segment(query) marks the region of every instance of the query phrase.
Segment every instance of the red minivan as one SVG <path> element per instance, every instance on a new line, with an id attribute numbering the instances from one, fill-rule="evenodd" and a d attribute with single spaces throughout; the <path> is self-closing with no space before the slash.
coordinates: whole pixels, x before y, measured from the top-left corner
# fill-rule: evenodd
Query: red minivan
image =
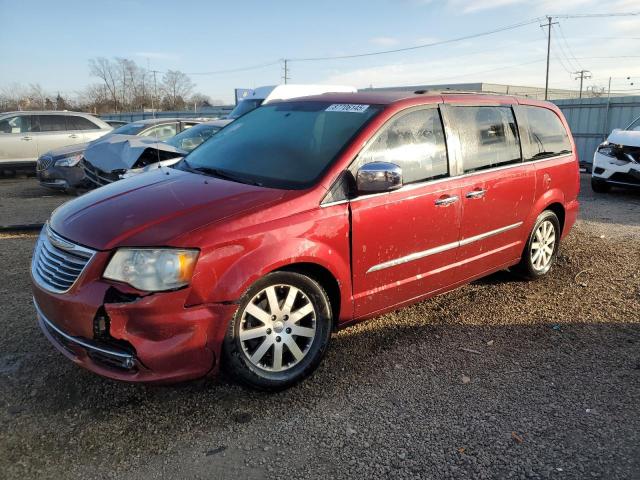
<path id="1" fill-rule="evenodd" d="M 575 222 L 578 210 L 579 172 L 574 143 L 562 113 L 550 103 L 506 96 L 416 92 L 330 94 L 271 103 L 244 115 L 188 155 L 176 168 L 163 168 L 101 188 L 58 207 L 37 240 L 32 263 L 33 294 L 40 326 L 47 337 L 67 357 L 91 371 L 120 381 L 173 382 L 217 373 L 221 363 L 238 379 L 256 388 L 273 390 L 288 387 L 313 372 L 326 352 L 332 332 L 353 323 L 436 295 L 501 269 L 512 268 L 531 279 L 545 275 L 552 266 L 560 244 Z"/>

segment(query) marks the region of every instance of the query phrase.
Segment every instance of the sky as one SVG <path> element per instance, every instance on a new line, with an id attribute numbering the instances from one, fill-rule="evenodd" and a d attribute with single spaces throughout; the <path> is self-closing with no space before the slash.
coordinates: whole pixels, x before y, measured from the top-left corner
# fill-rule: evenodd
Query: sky
<path id="1" fill-rule="evenodd" d="M 89 75 L 88 60 L 95 57 L 123 57 L 135 60 L 139 65 L 161 71 L 176 69 L 189 74 L 199 92 L 231 104 L 234 89 L 282 83 L 282 59 L 345 55 L 409 47 L 485 32 L 547 15 L 640 12 L 640 0 L 349 0 L 245 1 L 152 0 L 93 2 L 85 0 L 28 1 L 0 0 L 0 44 L 5 46 L 0 54 L 0 89 L 17 84 L 39 84 L 47 91 L 72 96 L 97 79 Z M 359 88 L 444 83 L 488 82 L 518 85 L 545 86 L 546 31 L 536 22 L 519 28 L 472 39 L 404 52 L 340 60 L 288 62 L 290 83 L 348 84 Z M 579 83 L 571 72 L 586 69 L 593 75 L 584 85 L 606 86 L 611 75 L 613 91 L 640 89 L 640 15 L 605 18 L 560 18 L 553 28 L 550 87 L 578 89 Z M 267 64 L 273 65 L 229 73 L 201 74 Z"/>

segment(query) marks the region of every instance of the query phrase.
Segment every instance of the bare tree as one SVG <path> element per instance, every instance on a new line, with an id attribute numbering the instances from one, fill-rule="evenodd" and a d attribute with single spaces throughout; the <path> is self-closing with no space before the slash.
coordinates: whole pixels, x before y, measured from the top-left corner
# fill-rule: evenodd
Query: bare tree
<path id="1" fill-rule="evenodd" d="M 113 102 L 113 107 L 116 112 L 118 109 L 118 97 L 117 64 L 103 57 L 97 57 L 99 58 L 90 59 L 89 62 L 90 74 L 102 80 Z"/>
<path id="2" fill-rule="evenodd" d="M 164 96 L 164 105 L 169 109 L 176 110 L 184 108 L 185 100 L 191 93 L 195 85 L 187 75 L 182 72 L 175 70 L 169 70 L 163 75 L 162 85 Z"/>
<path id="3" fill-rule="evenodd" d="M 188 103 L 190 107 L 193 106 L 197 108 L 200 108 L 212 105 L 211 98 L 207 95 L 197 92 L 192 94 L 190 98 Z"/>

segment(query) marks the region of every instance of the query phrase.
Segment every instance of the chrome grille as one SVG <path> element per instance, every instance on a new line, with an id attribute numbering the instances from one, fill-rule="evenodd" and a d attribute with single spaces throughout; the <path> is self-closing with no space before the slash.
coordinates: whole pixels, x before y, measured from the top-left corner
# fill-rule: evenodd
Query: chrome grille
<path id="1" fill-rule="evenodd" d="M 55 293 L 63 293 L 69 290 L 73 285 L 95 253 L 94 251 L 75 244 L 57 235 L 47 224 L 43 229 L 37 241 L 32 260 L 32 274 L 34 278 L 41 287 Z"/>
<path id="2" fill-rule="evenodd" d="M 110 173 L 104 171 L 94 166 L 89 162 L 83 159 L 82 164 L 85 174 L 85 178 L 89 180 L 93 187 L 98 187 L 109 184 L 120 179 L 118 174 Z"/>
<path id="3" fill-rule="evenodd" d="M 45 156 L 42 156 L 38 159 L 36 167 L 37 171 L 41 171 L 45 170 L 49 168 L 53 165 L 54 161 L 52 156 L 47 155 L 43 155 Z"/>

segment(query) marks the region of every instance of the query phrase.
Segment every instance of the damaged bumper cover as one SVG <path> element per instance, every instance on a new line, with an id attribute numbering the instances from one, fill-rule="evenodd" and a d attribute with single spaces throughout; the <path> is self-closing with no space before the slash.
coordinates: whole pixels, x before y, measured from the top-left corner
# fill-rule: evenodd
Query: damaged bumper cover
<path id="1" fill-rule="evenodd" d="M 616 185 L 631 187 L 640 187 L 640 147 L 636 146 L 630 146 L 608 142 L 605 142 L 599 146 L 594 155 L 592 175 L 594 179 Z"/>
<path id="2" fill-rule="evenodd" d="M 47 338 L 58 350 L 75 363 L 99 375 L 122 381 L 157 383 L 169 383 L 192 379 L 218 373 L 221 347 L 228 323 L 236 308 L 235 304 L 213 304 L 184 307 L 188 289 L 142 296 L 123 301 L 108 302 L 113 286 L 103 282 L 92 282 L 87 288 L 61 295 L 55 294 L 34 286 L 34 302 L 40 327 Z"/>

